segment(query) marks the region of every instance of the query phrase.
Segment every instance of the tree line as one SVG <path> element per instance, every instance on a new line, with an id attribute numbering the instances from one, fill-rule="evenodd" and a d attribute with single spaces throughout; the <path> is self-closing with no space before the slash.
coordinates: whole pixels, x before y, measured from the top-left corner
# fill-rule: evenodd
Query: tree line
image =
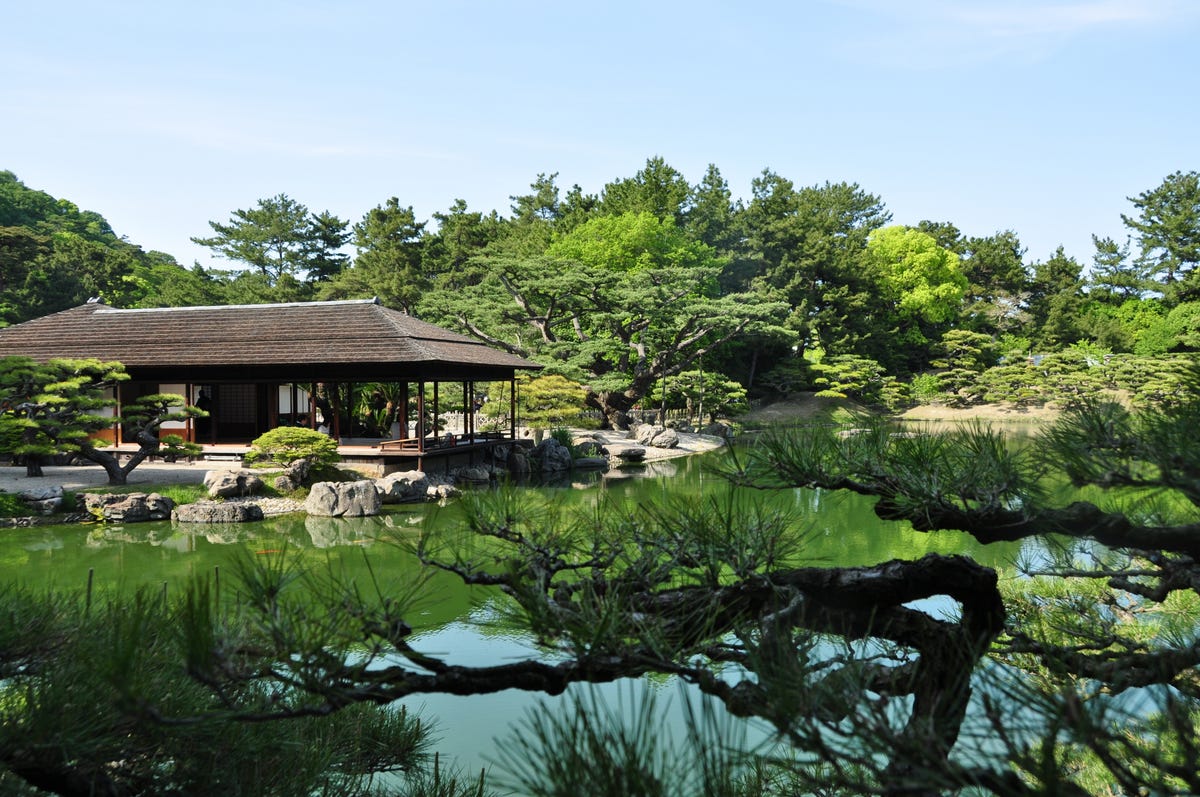
<path id="1" fill-rule="evenodd" d="M 1130 200 L 1125 241 L 1096 237 L 1090 263 L 1080 263 L 1060 247 L 1044 261 L 1032 260 L 1014 230 L 968 236 L 947 220 L 896 226 L 882 198 L 852 183 L 802 185 L 766 169 L 752 181 L 750 197 L 736 199 L 716 165 L 694 183 L 657 156 L 631 177 L 614 179 L 597 194 L 559 187 L 557 174 L 539 174 L 526 193 L 513 195 L 508 213 L 472 211 L 462 199 L 424 222 L 395 196 L 370 209 L 354 224 L 280 194 L 239 210 L 192 239 L 233 264 L 233 269 L 184 268 L 167 254 L 144 251 L 116 236 L 101 216 L 26 187 L 7 171 L 0 174 L 0 319 L 10 324 L 101 296 L 113 305 L 136 307 L 370 298 L 541 362 L 548 370 L 586 385 L 588 403 L 613 423 L 673 377 L 698 370 L 721 374 L 756 395 L 815 389 L 889 403 L 939 395 L 971 401 L 959 388 L 991 366 L 1083 346 L 1089 354 L 1152 357 L 1195 350 L 1200 343 L 1200 174 L 1176 172 Z"/>

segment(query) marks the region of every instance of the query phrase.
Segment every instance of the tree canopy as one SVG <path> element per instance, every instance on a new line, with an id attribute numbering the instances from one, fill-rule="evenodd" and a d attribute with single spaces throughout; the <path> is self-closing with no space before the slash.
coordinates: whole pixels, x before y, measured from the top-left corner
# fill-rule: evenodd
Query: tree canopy
<path id="1" fill-rule="evenodd" d="M 165 253 L 146 252 L 119 237 L 100 215 L 26 187 L 7 171 L 0 175 L 0 324 L 21 321 L 99 297 L 116 306 L 256 303 L 378 297 L 388 305 L 530 357 L 591 388 L 591 404 L 613 422 L 657 380 L 694 367 L 701 355 L 707 368 L 741 384 L 752 401 L 780 388 L 819 391 L 826 376 L 806 363 L 840 357 L 904 386 L 920 378 L 922 390 L 899 390 L 913 400 L 940 399 L 926 388 L 938 377 L 938 341 L 950 331 L 988 334 L 1003 356 L 1056 354 L 1074 345 L 1095 345 L 1115 355 L 1160 356 L 1196 350 L 1186 310 L 1167 316 L 1191 302 L 1197 232 L 1196 173 L 1179 171 L 1134 197 L 1122 220 L 1131 234 L 1127 242 L 1096 236 L 1092 254 L 1058 250 L 1033 260 L 1015 232 L 998 223 L 995 232 L 961 230 L 951 221 L 920 220 L 896 226 L 883 198 L 854 183 L 830 181 L 804 185 L 766 168 L 751 182 L 749 196 L 738 199 L 714 163 L 695 182 L 657 155 L 628 177 L 614 177 L 597 194 L 560 186 L 558 173 L 539 173 L 525 191 L 513 193 L 507 212 L 470 210 L 462 199 L 424 219 L 398 195 L 377 204 L 352 225 L 327 212 L 317 213 L 283 193 L 209 223 L 213 235 L 195 238 L 238 268 L 183 267 Z"/>

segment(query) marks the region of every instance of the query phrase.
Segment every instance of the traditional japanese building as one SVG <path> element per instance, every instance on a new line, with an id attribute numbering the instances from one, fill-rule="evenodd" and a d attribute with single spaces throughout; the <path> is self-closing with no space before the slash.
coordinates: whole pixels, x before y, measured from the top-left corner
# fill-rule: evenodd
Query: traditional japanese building
<path id="1" fill-rule="evenodd" d="M 535 363 L 380 305 L 378 299 L 257 305 L 119 309 L 94 302 L 0 330 L 0 356 L 23 355 L 42 362 L 55 358 L 91 358 L 122 363 L 130 377 L 114 395 L 118 416 L 122 404 L 151 393 L 178 393 L 209 413 L 209 418 L 185 422 L 170 430 L 204 446 L 208 456 L 237 456 L 260 434 L 278 426 L 291 425 L 322 429 L 338 439 L 345 459 L 369 458 L 387 470 L 423 465 L 431 457 L 468 461 L 473 453 L 516 436 L 516 372 L 541 368 Z M 504 428 L 481 431 L 475 411 L 483 398 L 482 384 L 508 382 Z M 371 391 L 380 412 L 369 418 L 360 412 L 362 391 Z M 441 404 L 458 406 L 453 425 L 444 426 Z M 119 423 L 110 433 L 117 447 L 125 445 Z M 395 419 L 385 431 L 375 423 L 382 414 Z"/>

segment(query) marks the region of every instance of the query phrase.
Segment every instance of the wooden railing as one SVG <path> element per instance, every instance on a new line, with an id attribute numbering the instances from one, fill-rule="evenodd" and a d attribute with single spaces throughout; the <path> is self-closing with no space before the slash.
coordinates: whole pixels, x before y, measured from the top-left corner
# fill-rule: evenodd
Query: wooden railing
<path id="1" fill-rule="evenodd" d="M 459 434 L 460 435 L 448 434 L 436 437 L 416 438 L 406 438 L 394 440 L 382 441 L 379 445 L 381 452 L 419 453 L 440 450 L 478 443 L 491 442 L 509 439 L 506 434 L 498 432 L 477 432 L 473 435 Z"/>

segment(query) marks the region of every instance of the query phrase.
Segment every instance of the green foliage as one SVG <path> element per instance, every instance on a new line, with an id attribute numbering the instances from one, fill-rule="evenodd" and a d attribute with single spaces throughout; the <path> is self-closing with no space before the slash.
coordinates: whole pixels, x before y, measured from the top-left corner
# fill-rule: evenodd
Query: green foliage
<path id="1" fill-rule="evenodd" d="M 1195 270 L 1200 260 L 1200 174 L 1194 171 L 1185 173 L 1177 171 L 1166 177 L 1160 185 L 1129 199 L 1138 212 L 1137 216 L 1122 215 L 1122 221 L 1137 237 L 1140 249 L 1140 259 L 1151 275 L 1162 287 L 1165 299 L 1171 304 L 1200 299 Z"/>
<path id="2" fill-rule="evenodd" d="M 758 385 L 761 389 L 782 395 L 793 393 L 812 388 L 814 384 L 814 377 L 811 371 L 811 361 L 804 358 L 792 357 L 778 362 L 758 379 Z"/>
<path id="3" fill-rule="evenodd" d="M 1197 378 L 1198 357 L 1191 354 L 1179 354 L 1162 357 L 1142 357 L 1126 355 L 1118 355 L 1111 360 L 1109 366 L 1115 387 L 1130 394 L 1132 403 L 1136 406 L 1168 407 L 1189 401 L 1200 389 L 1200 382 Z"/>
<path id="4" fill-rule="evenodd" d="M 746 747 L 745 728 L 721 713 L 712 701 L 703 701 L 698 707 L 684 696 L 686 714 L 692 722 L 685 740 L 674 740 L 664 728 L 664 709 L 654 692 L 635 693 L 632 689 L 622 691 L 616 705 L 609 704 L 595 688 L 580 695 L 572 695 L 566 707 L 541 706 L 524 717 L 521 730 L 500 747 L 501 780 L 515 792 L 533 797 L 554 797 L 570 795 L 661 797 L 759 797 L 767 793 L 742 750 Z"/>
<path id="5" fill-rule="evenodd" d="M 301 427 L 278 427 L 261 435 L 251 443 L 251 447 L 244 458 L 244 462 L 251 463 L 265 461 L 279 465 L 285 466 L 298 459 L 307 459 L 316 464 L 332 465 L 340 461 L 336 441 L 327 435 L 315 430 Z"/>
<path id="6" fill-rule="evenodd" d="M 581 425 L 584 419 L 586 391 L 582 385 L 560 375 L 547 375 L 518 380 L 518 416 L 523 424 L 531 428 L 546 428 L 568 425 Z"/>
<path id="7" fill-rule="evenodd" d="M 938 356 L 931 364 L 942 369 L 937 375 L 937 388 L 946 392 L 957 402 L 970 403 L 978 398 L 978 392 L 974 387 L 981 373 L 998 362 L 997 347 L 989 335 L 962 329 L 954 329 L 946 332 L 934 351 Z M 934 384 L 927 379 L 918 385 L 915 377 L 913 383 L 914 396 L 921 390 L 928 395 Z"/>
<path id="8" fill-rule="evenodd" d="M 340 257 L 335 253 L 348 239 L 345 229 L 346 223 L 327 213 L 311 215 L 308 208 L 283 194 L 260 200 L 254 208 L 234 210 L 227 224 L 211 221 L 209 225 L 215 234 L 209 237 L 193 237 L 192 241 L 227 259 L 247 264 L 265 279 L 268 287 L 287 286 L 286 277 L 296 278 L 310 275 L 315 279 L 327 279 L 340 268 Z"/>
<path id="9" fill-rule="evenodd" d="M 32 461 L 59 453 L 76 453 L 93 446 L 89 436 L 115 422 L 112 414 L 103 414 L 116 403 L 109 390 L 128 377 L 120 363 L 106 363 L 95 360 L 55 359 L 41 365 L 28 357 L 7 357 L 0 361 L 0 443 L 7 454 L 31 457 Z"/>
<path id="10" fill-rule="evenodd" d="M 202 453 L 203 446 L 188 442 L 181 436 L 176 434 L 160 435 L 160 446 L 157 453 L 164 461 L 173 462 L 182 457 L 193 457 Z"/>
<path id="11" fill-rule="evenodd" d="M 917 230 L 901 226 L 891 226 L 875 231 L 868 240 L 865 262 L 879 274 L 882 287 L 900 317 L 935 323 L 949 322 L 957 318 L 968 282 L 960 270 L 958 257 L 952 252 L 939 246 L 933 238 Z"/>
<path id="12" fill-rule="evenodd" d="M 574 437 L 571 429 L 564 427 L 554 427 L 549 430 L 549 437 L 568 450 L 571 454 L 573 459 L 579 456 L 578 449 L 574 442 Z"/>
<path id="13" fill-rule="evenodd" d="M 914 400 L 920 403 L 932 403 L 944 398 L 943 392 L 944 386 L 939 374 L 930 372 L 926 372 L 913 377 L 909 385 L 910 394 Z"/>
<path id="14" fill-rule="evenodd" d="M 424 223 L 417 222 L 411 206 L 402 208 L 397 197 L 391 197 L 386 204 L 372 208 L 354 228 L 354 242 L 359 252 L 353 267 L 338 274 L 320 290 L 321 299 L 365 298 L 378 297 L 387 306 L 410 312 L 429 283 L 429 276 L 422 267 Z"/>
<path id="15" fill-rule="evenodd" d="M 29 511 L 28 507 L 22 499 L 16 494 L 0 491 L 0 517 L 22 517 L 28 515 Z"/>
<path id="16" fill-rule="evenodd" d="M 41 459 L 56 454 L 76 454 L 105 468 L 111 484 L 123 484 L 130 472 L 147 457 L 160 452 L 169 458 L 194 455 L 200 450 L 174 434 L 159 438 L 161 424 L 201 416 L 203 411 L 186 405 L 184 397 L 174 394 L 153 394 L 141 396 L 122 407 L 123 413 L 119 418 L 112 413 L 116 386 L 129 379 L 121 363 L 86 360 L 54 359 L 41 364 L 25 357 L 8 357 L 0 362 L 0 451 L 26 458 L 27 475 L 41 476 Z M 92 435 L 121 422 L 127 440 L 138 442 L 139 450 L 122 463 L 114 453 L 102 450 L 104 443 Z"/>
<path id="17" fill-rule="evenodd" d="M 15 773 L 41 787 L 66 778 L 77 784 L 75 793 L 156 793 L 289 795 L 323 793 L 378 793 L 371 780 L 376 773 L 419 767 L 428 748 L 423 724 L 405 712 L 363 704 L 323 717 L 303 717 L 303 698 L 291 687 L 253 680 L 222 683 L 184 676 L 183 661 L 190 658 L 196 674 L 217 633 L 246 645 L 263 643 L 254 628 L 218 602 L 210 588 L 198 584 L 179 600 L 170 602 L 149 591 L 84 600 L 79 596 L 31 595 L 8 587 L 0 597 L 0 622 L 5 680 L 0 690 L 0 761 L 9 772 L 3 785 L 16 789 Z M 229 722 L 237 703 L 297 711 L 295 718 L 285 723 Z"/>
<path id="18" fill-rule="evenodd" d="M 687 408 L 689 418 L 698 418 L 701 423 L 713 420 L 720 416 L 730 417 L 744 413 L 749 409 L 746 390 L 742 385 L 718 372 L 693 370 L 665 378 L 665 397 L 662 385 L 657 386 L 647 397 L 650 405 L 654 407 L 664 406 L 675 409 Z"/>
<path id="19" fill-rule="evenodd" d="M 837 355 L 812 364 L 810 368 L 817 375 L 813 380 L 816 385 L 822 387 L 815 395 L 836 398 L 854 398 L 867 403 L 874 403 L 881 400 L 883 383 L 885 376 L 884 369 L 878 363 L 866 358 L 850 355 Z"/>

